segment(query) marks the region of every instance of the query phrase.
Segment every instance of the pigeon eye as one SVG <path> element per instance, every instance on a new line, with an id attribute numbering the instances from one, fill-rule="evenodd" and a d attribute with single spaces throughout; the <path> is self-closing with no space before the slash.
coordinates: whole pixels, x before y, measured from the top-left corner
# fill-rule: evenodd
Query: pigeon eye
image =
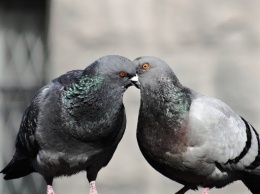
<path id="1" fill-rule="evenodd" d="M 119 74 L 120 77 L 125 77 L 126 75 L 127 74 L 123 71 L 119 72 Z"/>
<path id="2" fill-rule="evenodd" d="M 142 66 L 143 69 L 146 70 L 149 68 L 149 64 L 148 63 L 144 63 Z"/>

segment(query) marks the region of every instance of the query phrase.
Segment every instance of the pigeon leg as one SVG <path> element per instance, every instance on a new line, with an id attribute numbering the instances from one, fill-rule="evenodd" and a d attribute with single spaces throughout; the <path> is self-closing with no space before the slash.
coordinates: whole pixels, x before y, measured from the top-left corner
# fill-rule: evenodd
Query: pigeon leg
<path id="1" fill-rule="evenodd" d="M 54 177 L 44 177 L 45 180 L 47 184 L 47 194 L 55 194 L 52 186 L 53 178 Z"/>
<path id="2" fill-rule="evenodd" d="M 204 188 L 203 193 L 201 194 L 208 194 L 209 188 Z"/>
<path id="3" fill-rule="evenodd" d="M 89 182 L 90 186 L 90 190 L 89 194 L 98 194 L 96 187 L 95 181 L 97 177 L 98 171 L 99 171 L 101 167 L 94 166 L 90 166 L 87 170 L 87 178 Z"/>
<path id="4" fill-rule="evenodd" d="M 89 194 L 98 194 L 95 183 L 95 181 L 91 181 L 90 184 L 90 190 Z"/>
<path id="5" fill-rule="evenodd" d="M 47 185 L 47 194 L 55 194 L 53 189 L 52 185 Z"/>

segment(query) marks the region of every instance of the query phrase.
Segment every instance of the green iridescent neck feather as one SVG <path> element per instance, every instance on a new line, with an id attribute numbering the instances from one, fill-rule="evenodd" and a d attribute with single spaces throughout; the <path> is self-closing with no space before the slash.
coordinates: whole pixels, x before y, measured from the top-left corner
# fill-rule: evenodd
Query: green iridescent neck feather
<path id="1" fill-rule="evenodd" d="M 191 100 L 190 99 L 190 91 L 178 83 L 178 84 L 166 81 L 164 82 L 160 81 L 156 87 L 157 88 L 148 88 L 150 87 L 145 88 L 143 92 L 142 93 L 146 96 L 141 98 L 143 99 L 147 99 L 145 98 L 153 99 L 156 101 L 150 100 L 149 99 L 149 104 L 150 102 L 157 113 L 161 116 L 158 117 L 169 120 L 173 120 L 177 124 L 182 124 L 190 107 Z M 145 104 L 148 101 L 144 101 Z M 156 104 L 159 106 L 154 106 Z"/>
<path id="2" fill-rule="evenodd" d="M 189 110 L 191 101 L 187 93 L 183 91 L 184 89 L 178 90 L 180 89 L 175 89 L 168 95 L 168 99 L 172 102 L 166 103 L 165 112 L 166 110 L 165 115 L 170 119 L 174 117 L 181 124 L 186 116 L 186 115 Z"/>
<path id="3" fill-rule="evenodd" d="M 97 75 L 90 77 L 86 75 L 82 75 L 79 77 L 79 81 L 77 83 L 73 83 L 68 87 L 65 90 L 62 94 L 62 104 L 63 104 L 65 108 L 69 109 L 69 111 L 75 107 L 79 106 L 79 104 L 83 102 L 85 98 L 90 98 L 94 95 L 96 94 L 96 93 L 102 85 L 104 78 L 101 77 Z"/>

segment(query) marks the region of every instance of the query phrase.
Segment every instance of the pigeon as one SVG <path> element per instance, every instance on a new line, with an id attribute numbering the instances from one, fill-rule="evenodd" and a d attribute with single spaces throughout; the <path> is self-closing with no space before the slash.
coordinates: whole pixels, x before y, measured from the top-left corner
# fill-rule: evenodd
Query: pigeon
<path id="1" fill-rule="evenodd" d="M 195 190 L 199 187 L 205 188 L 202 192 L 207 193 L 210 188 L 221 188 L 235 181 L 240 180 L 244 183 L 253 194 L 260 193 L 260 150 L 259 135 L 252 125 L 236 113 L 227 105 L 223 102 L 217 99 L 200 94 L 182 85 L 168 64 L 162 60 L 156 57 L 144 56 L 134 60 L 140 84 L 141 99 L 137 129 L 137 141 L 142 154 L 149 164 L 156 170 L 170 179 L 185 186 L 175 194 L 183 194 L 189 190 Z"/>
<path id="2" fill-rule="evenodd" d="M 73 70 L 51 81 L 51 83 L 43 87 L 38 91 L 25 111 L 22 119 L 15 146 L 16 148 L 15 154 L 10 162 L 1 172 L 6 180 L 19 178 L 27 175 L 33 172 L 37 172 L 43 176 L 47 184 L 47 194 L 54 194 L 54 190 L 52 186 L 53 178 L 63 176 L 70 176 L 81 171 L 86 171 L 88 180 L 90 184 L 90 194 L 97 194 L 95 180 L 100 169 L 108 164 L 112 157 L 124 133 L 126 126 L 126 120 L 125 109 L 123 103 L 123 95 L 127 88 L 132 85 L 139 86 L 139 82 L 133 62 L 124 57 L 115 55 L 108 55 L 97 60 L 83 70 Z"/>

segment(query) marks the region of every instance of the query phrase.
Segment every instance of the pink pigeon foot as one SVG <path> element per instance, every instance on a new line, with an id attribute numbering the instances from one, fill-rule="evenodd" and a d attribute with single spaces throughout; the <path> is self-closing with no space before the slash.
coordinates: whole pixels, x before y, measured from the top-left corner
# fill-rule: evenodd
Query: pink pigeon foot
<path id="1" fill-rule="evenodd" d="M 47 185 L 47 194 L 55 194 L 52 186 L 51 185 Z"/>
<path id="2" fill-rule="evenodd" d="M 208 194 L 209 188 L 204 188 L 203 193 L 201 194 Z"/>
<path id="3" fill-rule="evenodd" d="M 91 181 L 90 184 L 90 190 L 89 194 L 98 194 L 97 190 L 96 189 L 95 181 Z"/>

